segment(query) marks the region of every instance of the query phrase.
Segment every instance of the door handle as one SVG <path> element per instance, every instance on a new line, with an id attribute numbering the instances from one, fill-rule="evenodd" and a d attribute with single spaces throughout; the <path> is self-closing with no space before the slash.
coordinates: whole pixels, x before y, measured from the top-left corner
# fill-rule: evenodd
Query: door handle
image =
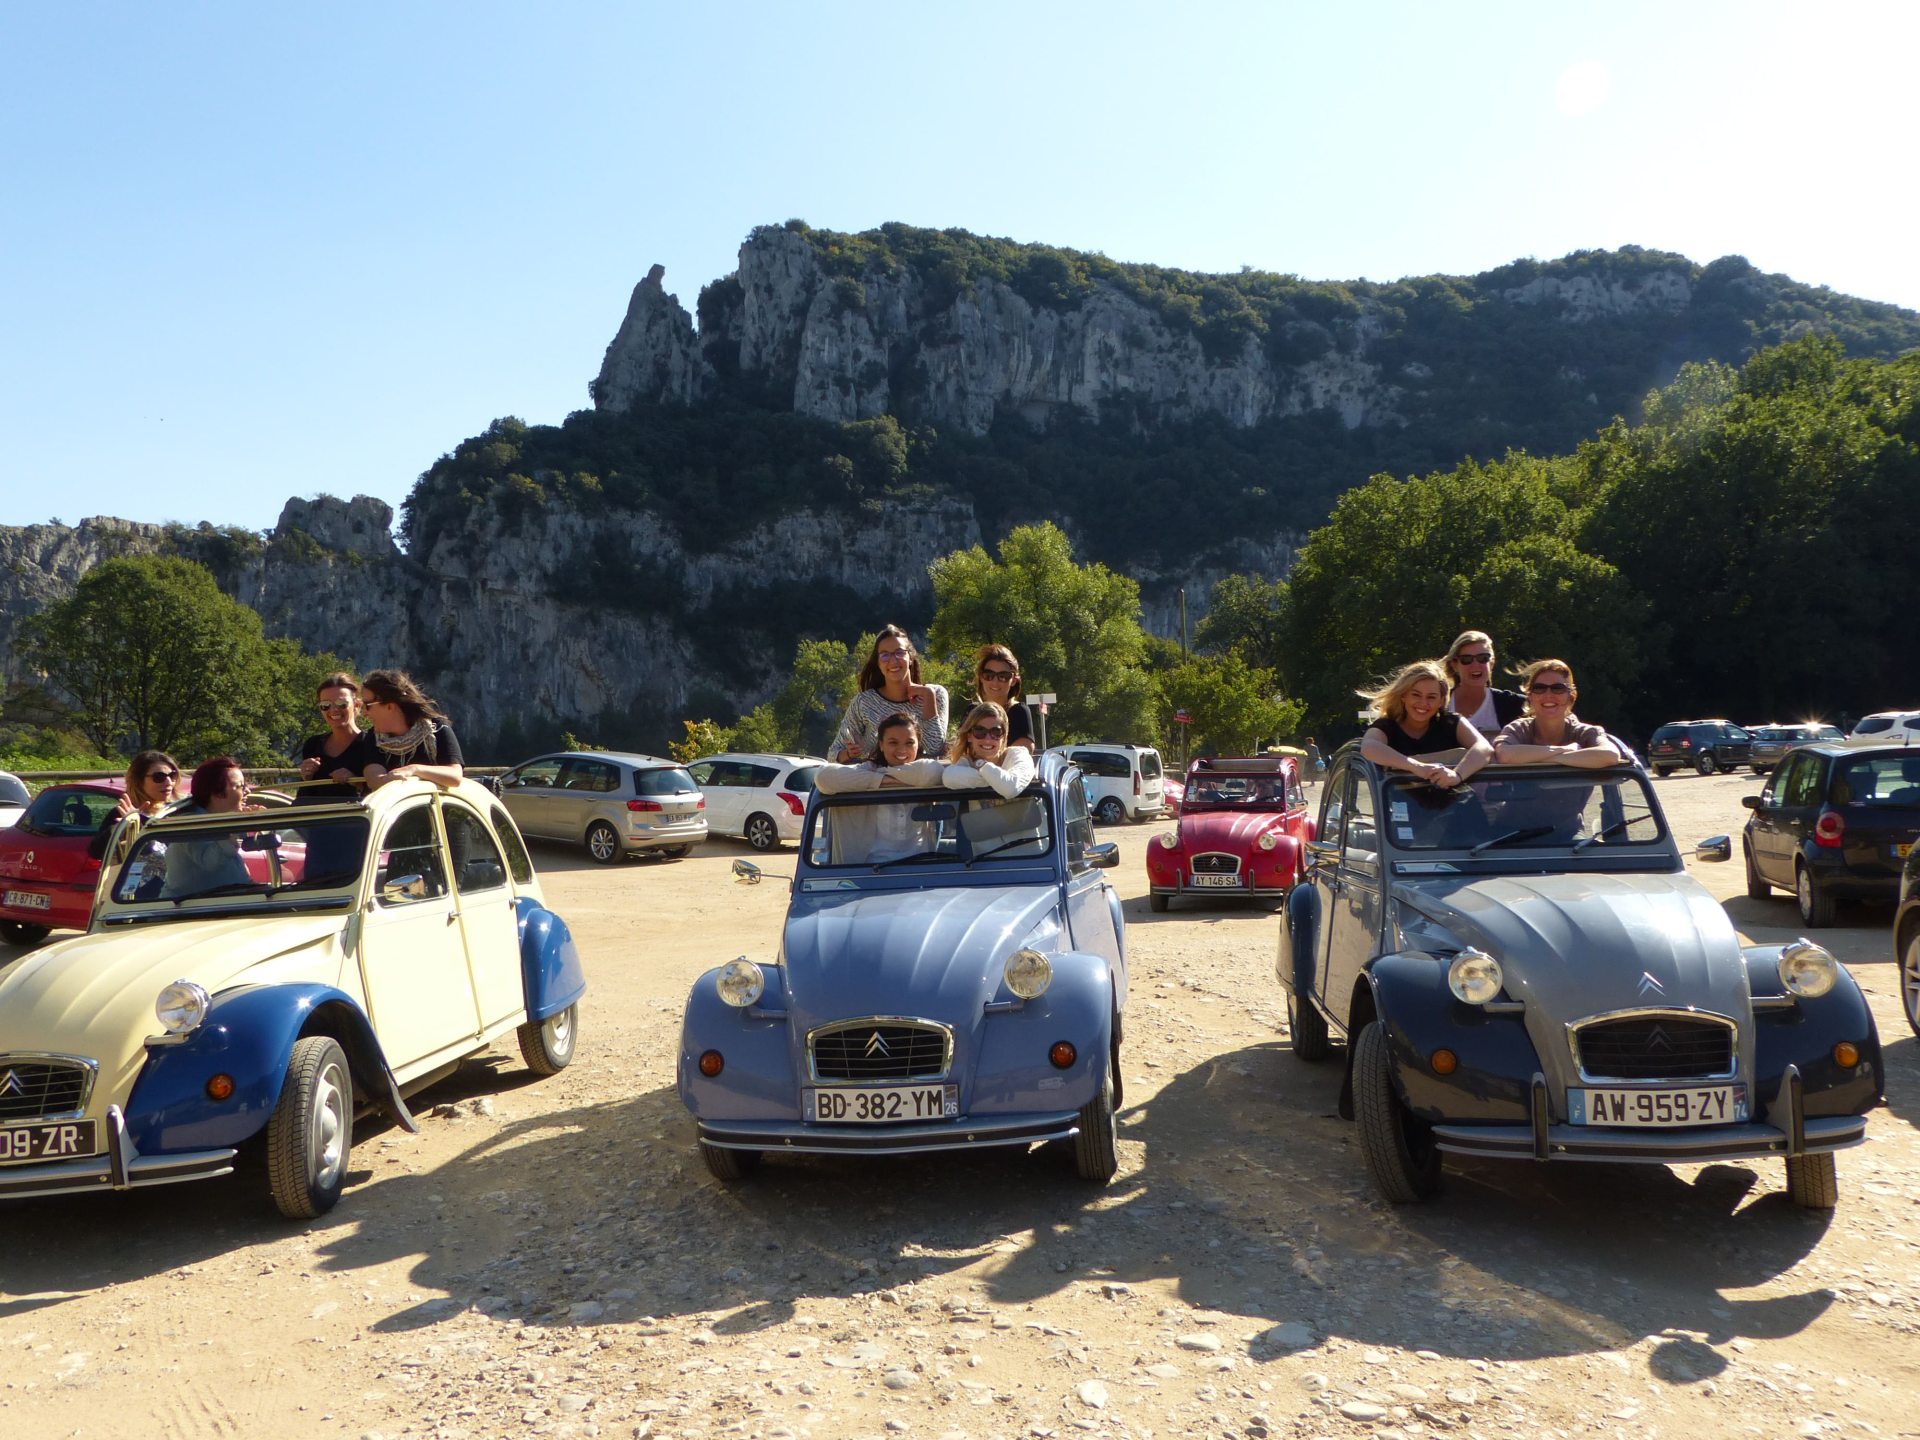
<path id="1" fill-rule="evenodd" d="M 451 925 L 455 924 L 459 918 L 458 912 L 450 910 L 446 915 L 446 924 Z"/>

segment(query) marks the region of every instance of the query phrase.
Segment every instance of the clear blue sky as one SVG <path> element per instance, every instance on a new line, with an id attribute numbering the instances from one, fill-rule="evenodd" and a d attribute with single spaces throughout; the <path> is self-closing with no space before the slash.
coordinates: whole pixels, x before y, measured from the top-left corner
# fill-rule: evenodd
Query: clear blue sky
<path id="1" fill-rule="evenodd" d="M 580 407 L 635 282 L 657 261 L 690 311 L 701 285 L 728 272 L 749 229 L 793 217 L 844 231 L 900 219 L 1199 270 L 1270 269 L 1321 279 L 1477 272 L 1516 258 L 1635 243 L 1708 261 L 1731 252 L 1809 283 L 1920 309 L 1920 206 L 1911 179 L 1913 64 L 1920 51 L 1920 4 L 1098 5 L 487 4 L 175 5 L 9 0 L 0 24 L 0 524 L 100 515 L 270 527 L 288 495 L 372 493 L 397 506 L 431 461 L 500 414 L 553 423 Z"/>

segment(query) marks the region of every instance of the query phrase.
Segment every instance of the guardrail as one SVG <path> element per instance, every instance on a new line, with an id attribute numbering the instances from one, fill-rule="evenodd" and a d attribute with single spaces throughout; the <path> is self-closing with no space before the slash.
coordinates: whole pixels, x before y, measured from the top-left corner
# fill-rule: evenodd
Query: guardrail
<path id="1" fill-rule="evenodd" d="M 51 784 L 95 780 L 122 780 L 126 774 L 123 769 L 107 770 L 33 771 L 12 772 L 34 792 Z M 273 767 L 263 768 L 241 767 L 250 782 L 276 783 L 299 780 L 299 770 L 289 767 Z M 466 766 L 463 773 L 475 778 L 504 774 L 511 766 Z M 181 776 L 183 783 L 192 772 L 188 771 Z"/>

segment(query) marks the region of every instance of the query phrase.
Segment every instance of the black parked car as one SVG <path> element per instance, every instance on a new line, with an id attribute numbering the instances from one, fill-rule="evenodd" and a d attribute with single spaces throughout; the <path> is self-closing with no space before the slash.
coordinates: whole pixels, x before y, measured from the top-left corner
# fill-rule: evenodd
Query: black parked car
<path id="1" fill-rule="evenodd" d="M 1845 732 L 1833 725 L 1816 722 L 1750 727 L 1750 761 L 1755 774 L 1769 773 L 1788 751 L 1803 745 L 1827 741 L 1845 740 Z"/>
<path id="2" fill-rule="evenodd" d="M 1911 1027 L 1920 1036 L 1920 847 L 1911 847 L 1905 861 L 1900 882 L 1899 897 L 1893 929 L 1896 960 L 1899 966 L 1902 1005 Z"/>
<path id="3" fill-rule="evenodd" d="M 1677 768 L 1692 768 L 1702 775 L 1711 775 L 1721 770 L 1736 768 L 1749 763 L 1751 740 L 1746 730 L 1723 719 L 1674 722 L 1660 726 L 1654 733 L 1648 745 L 1647 764 L 1658 776 L 1665 777 Z"/>
<path id="4" fill-rule="evenodd" d="M 1802 919 L 1810 928 L 1832 924 L 1838 898 L 1892 900 L 1898 895 L 1902 867 L 1920 836 L 1920 746 L 1863 747 L 1858 745 L 1821 743 L 1789 751 L 1760 795 L 1743 798 L 1751 813 L 1743 834 L 1749 897 L 1766 899 L 1774 886 L 1794 891 Z"/>

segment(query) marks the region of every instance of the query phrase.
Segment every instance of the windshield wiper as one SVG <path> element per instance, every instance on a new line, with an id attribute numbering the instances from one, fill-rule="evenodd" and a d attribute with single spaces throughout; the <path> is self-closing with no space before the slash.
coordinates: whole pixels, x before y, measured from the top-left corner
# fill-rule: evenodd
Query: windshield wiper
<path id="1" fill-rule="evenodd" d="M 1470 856 L 1477 856 L 1486 849 L 1510 843 L 1539 838 L 1552 833 L 1556 827 L 1549 825 L 1537 825 L 1510 831 L 1473 846 L 1468 852 Z"/>
<path id="2" fill-rule="evenodd" d="M 872 868 L 877 871 L 910 862 L 949 859 L 953 857 L 935 851 L 916 852 L 873 864 Z"/>
<path id="3" fill-rule="evenodd" d="M 186 900 L 216 897 L 226 895 L 257 893 L 267 895 L 274 893 L 274 887 L 264 882 L 249 881 L 245 882 L 232 882 L 201 891 L 170 897 L 177 908 Z"/>
<path id="4" fill-rule="evenodd" d="M 974 862 L 1022 845 L 1045 844 L 1045 836 L 1026 835 L 1007 840 L 987 850 L 975 853 L 965 862 L 969 869 Z"/>
<path id="5" fill-rule="evenodd" d="M 1571 849 L 1576 852 L 1626 830 L 1635 822 L 1631 819 L 1622 819 L 1609 825 L 1592 835 L 1583 838 L 1575 842 Z"/>

